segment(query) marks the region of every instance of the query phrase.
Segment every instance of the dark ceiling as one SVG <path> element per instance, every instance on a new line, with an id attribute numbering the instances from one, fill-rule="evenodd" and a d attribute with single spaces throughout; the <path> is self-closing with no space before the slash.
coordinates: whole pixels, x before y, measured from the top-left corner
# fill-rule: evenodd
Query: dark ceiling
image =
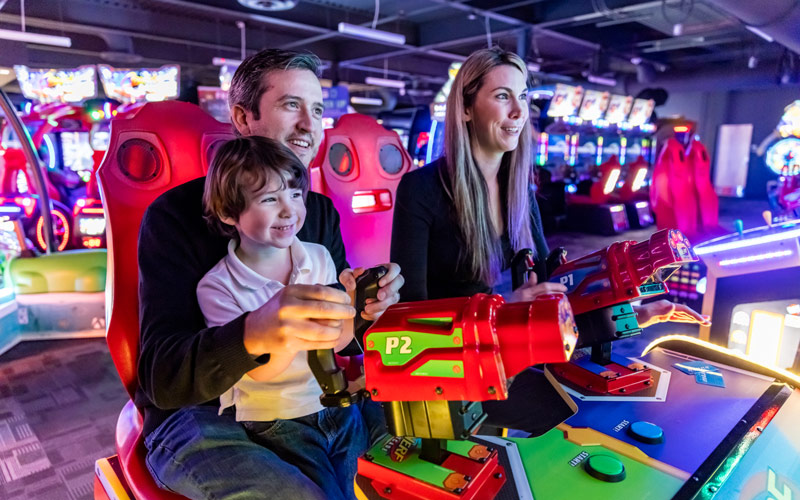
<path id="1" fill-rule="evenodd" d="M 154 66 L 179 62 L 185 84 L 215 85 L 219 70 L 211 64 L 214 57 L 241 59 L 243 37 L 248 54 L 266 46 L 314 51 L 326 64 L 324 78 L 361 84 L 368 75 L 405 80 L 412 91 L 405 99 L 426 99 L 445 81 L 448 65 L 490 42 L 514 50 L 541 69 L 536 77 L 544 83 L 567 80 L 583 82 L 589 74 L 616 80 L 620 89 L 631 92 L 646 86 L 679 86 L 700 89 L 775 85 L 779 75 L 784 73 L 784 84 L 796 84 L 800 67 L 796 55 L 783 46 L 800 50 L 800 23 L 787 25 L 787 20 L 800 18 L 800 8 L 795 0 L 777 0 L 767 3 L 744 0 L 561 0 L 299 0 L 291 10 L 269 12 L 245 7 L 235 0 L 27 0 L 23 6 L 27 31 L 72 37 L 72 47 L 62 48 L 0 40 L 0 66 L 66 67 L 103 62 L 120 67 Z M 343 22 L 404 34 L 406 44 L 376 43 L 338 33 L 337 24 Z M 21 0 L 0 0 L 0 29 L 20 30 Z M 772 43 L 745 27 L 745 23 L 772 34 Z M 249 0 L 262 4 L 279 3 L 275 0 Z M 5 89 L 15 91 L 13 80 Z"/>

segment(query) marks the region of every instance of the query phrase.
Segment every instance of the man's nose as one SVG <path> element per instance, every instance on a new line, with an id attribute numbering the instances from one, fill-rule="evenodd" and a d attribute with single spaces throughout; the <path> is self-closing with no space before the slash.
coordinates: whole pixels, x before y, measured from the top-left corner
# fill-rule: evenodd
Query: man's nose
<path id="1" fill-rule="evenodd" d="M 299 130 L 305 133 L 310 133 L 313 128 L 313 118 L 310 110 L 304 108 L 300 113 L 296 126 Z"/>

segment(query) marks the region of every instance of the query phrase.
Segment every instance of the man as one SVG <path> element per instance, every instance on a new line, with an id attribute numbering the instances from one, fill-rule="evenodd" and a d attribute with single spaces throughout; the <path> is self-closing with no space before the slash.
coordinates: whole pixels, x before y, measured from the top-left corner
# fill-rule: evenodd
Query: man
<path id="1" fill-rule="evenodd" d="M 352 476 L 357 458 L 381 432 L 380 410 L 372 402 L 345 409 L 327 409 L 305 417 L 283 421 L 238 423 L 229 409 L 219 415 L 219 396 L 230 388 L 247 372 L 269 362 L 270 353 L 286 350 L 326 349 L 335 346 L 342 332 L 341 321 L 354 316 L 347 294 L 321 285 L 288 285 L 260 308 L 219 327 L 206 329 L 194 292 L 199 280 L 226 254 L 227 238 L 211 233 L 202 217 L 203 178 L 176 187 L 158 198 L 145 212 L 139 238 L 140 299 L 140 355 L 138 369 L 140 385 L 134 401 L 145 414 L 144 429 L 148 468 L 159 486 L 192 498 L 220 498 L 341 499 L 352 497 Z M 233 125 L 240 135 L 263 135 L 289 146 L 307 167 L 317 152 L 322 135 L 322 90 L 318 79 L 319 61 L 315 56 L 279 50 L 265 50 L 246 59 L 233 76 L 229 97 Z M 297 236 L 304 241 L 322 244 L 329 250 L 347 288 L 354 289 L 356 273 L 347 268 L 338 215 L 330 199 L 316 193 L 308 193 L 306 222 Z M 379 283 L 378 301 L 366 306 L 365 315 L 375 318 L 398 299 L 403 280 L 397 265 L 389 264 L 389 272 Z"/>

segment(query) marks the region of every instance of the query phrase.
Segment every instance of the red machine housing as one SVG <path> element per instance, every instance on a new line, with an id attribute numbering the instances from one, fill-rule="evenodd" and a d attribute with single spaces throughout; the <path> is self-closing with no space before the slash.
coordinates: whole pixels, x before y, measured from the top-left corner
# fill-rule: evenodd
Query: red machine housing
<path id="1" fill-rule="evenodd" d="M 349 261 L 352 266 L 370 266 L 388 262 L 389 258 L 395 191 L 401 177 L 413 168 L 413 164 L 398 135 L 382 126 L 373 118 L 359 114 L 348 114 L 341 117 L 334 128 L 326 130 L 319 152 L 310 165 L 311 189 L 331 198 L 341 218 L 341 230 Z"/>
<path id="2" fill-rule="evenodd" d="M 666 291 L 663 281 L 675 270 L 685 263 L 698 260 L 691 246 L 681 231 L 665 229 L 654 233 L 649 240 L 641 242 L 627 241 L 613 243 L 608 247 L 578 259 L 563 264 L 556 269 L 549 281 L 560 282 L 568 288 L 568 295 L 573 311 L 576 315 L 630 301 Z"/>
<path id="3" fill-rule="evenodd" d="M 479 294 L 475 296 L 397 304 L 390 307 L 370 329 L 365 338 L 365 357 L 366 386 L 376 401 L 404 401 L 465 400 L 469 401 L 502 400 L 508 397 L 506 382 L 508 378 L 535 364 L 568 361 L 577 341 L 577 334 L 569 302 L 564 294 L 549 294 L 538 297 L 532 302 L 506 304 L 501 296 Z M 443 365 L 448 368 L 437 372 L 434 367 Z"/>

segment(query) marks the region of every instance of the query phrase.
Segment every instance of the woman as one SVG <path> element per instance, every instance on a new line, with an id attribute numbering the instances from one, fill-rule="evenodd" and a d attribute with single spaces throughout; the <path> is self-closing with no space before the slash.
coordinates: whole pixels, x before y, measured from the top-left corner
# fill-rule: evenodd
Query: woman
<path id="1" fill-rule="evenodd" d="M 445 156 L 427 166 L 405 175 L 398 186 L 392 233 L 391 259 L 403 268 L 405 284 L 400 293 L 402 302 L 489 293 L 503 281 L 502 276 L 515 252 L 530 247 L 538 257 L 544 258 L 548 253 L 537 204 L 530 187 L 532 150 L 527 95 L 527 70 L 523 60 L 516 55 L 498 48 L 478 50 L 466 60 L 455 79 L 448 99 L 445 123 Z M 702 323 L 708 321 L 687 307 L 666 301 L 658 301 L 637 308 L 640 326 L 644 327 L 660 321 L 679 320 Z M 541 294 L 567 291 L 563 285 L 555 283 L 538 283 L 532 275 L 528 282 L 507 298 L 512 301 L 528 301 Z"/>

